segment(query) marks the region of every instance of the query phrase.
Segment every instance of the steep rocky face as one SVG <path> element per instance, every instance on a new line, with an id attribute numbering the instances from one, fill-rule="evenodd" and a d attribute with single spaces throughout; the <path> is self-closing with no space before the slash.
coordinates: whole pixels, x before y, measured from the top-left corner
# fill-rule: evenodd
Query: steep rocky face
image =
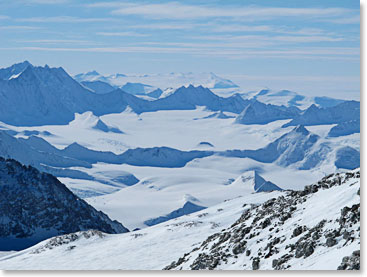
<path id="1" fill-rule="evenodd" d="M 359 196 L 360 178 L 359 169 L 348 173 L 334 174 L 326 177 L 317 183 L 306 187 L 303 191 L 289 191 L 280 197 L 271 199 L 261 205 L 250 205 L 232 226 L 207 238 L 200 246 L 185 254 L 180 258 L 164 269 L 189 269 L 193 270 L 214 269 L 247 269 L 258 270 L 313 269 L 360 269 L 360 200 Z"/>
<path id="2" fill-rule="evenodd" d="M 26 167 L 14 160 L 6 160 L 0 157 L 0 250 L 16 250 L 23 249 L 52 236 L 66 234 L 83 230 L 96 229 L 103 232 L 110 233 L 123 233 L 129 231 L 123 225 L 116 221 L 112 221 L 108 216 L 101 212 L 96 210 L 91 206 L 76 196 L 52 175 L 40 172 L 36 169 L 30 166 Z"/>

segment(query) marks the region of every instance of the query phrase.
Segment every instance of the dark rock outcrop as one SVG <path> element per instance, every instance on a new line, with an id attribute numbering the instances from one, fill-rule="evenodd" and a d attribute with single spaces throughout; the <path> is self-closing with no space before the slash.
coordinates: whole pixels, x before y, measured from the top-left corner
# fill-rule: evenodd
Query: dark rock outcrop
<path id="1" fill-rule="evenodd" d="M 0 250 L 18 250 L 26 248 L 50 237 L 86 230 L 95 229 L 107 233 L 123 233 L 129 231 L 122 224 L 116 221 L 112 221 L 107 215 L 102 212 L 98 211 L 81 199 L 73 194 L 68 188 L 52 175 L 40 172 L 36 169 L 30 166 L 25 166 L 14 160 L 0 158 Z"/>

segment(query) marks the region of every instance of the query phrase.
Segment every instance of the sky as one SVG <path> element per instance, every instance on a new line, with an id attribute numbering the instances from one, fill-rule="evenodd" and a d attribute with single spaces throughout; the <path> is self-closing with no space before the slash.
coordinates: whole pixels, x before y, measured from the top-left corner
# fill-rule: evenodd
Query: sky
<path id="1" fill-rule="evenodd" d="M 137 73 L 202 72 L 212 72 L 232 80 L 248 91 L 262 86 L 274 89 L 288 89 L 311 95 L 322 95 L 358 99 L 360 92 L 360 2 L 356 0 L 298 0 L 183 0 L 179 1 L 149 0 L 103 1 L 61 0 L 15 0 L 0 2 L 0 68 L 26 59 L 35 65 L 61 66 L 71 74 L 96 70 L 102 74 L 122 73 L 127 74 Z"/>

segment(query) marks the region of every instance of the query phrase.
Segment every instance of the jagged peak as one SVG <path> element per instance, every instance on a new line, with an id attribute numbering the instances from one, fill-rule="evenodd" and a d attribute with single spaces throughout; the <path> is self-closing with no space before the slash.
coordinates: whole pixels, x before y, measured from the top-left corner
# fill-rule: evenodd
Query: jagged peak
<path id="1" fill-rule="evenodd" d="M 312 104 L 309 108 L 308 107 L 306 111 L 309 112 L 316 111 L 320 109 L 314 104 Z"/>
<path id="2" fill-rule="evenodd" d="M 273 183 L 264 179 L 257 171 L 258 170 L 250 170 L 241 174 L 233 183 L 233 185 L 245 186 L 244 188 L 251 191 L 252 192 L 262 192 L 267 191 L 282 190 L 282 189 Z"/>
<path id="3" fill-rule="evenodd" d="M 27 60 L 25 60 L 25 61 L 14 64 L 13 66 L 22 66 L 20 65 L 27 66 L 34 66 Z"/>
<path id="4" fill-rule="evenodd" d="M 255 95 L 255 99 L 257 96 L 260 96 L 268 94 L 270 91 L 270 89 L 266 88 L 262 89 Z"/>
<path id="5" fill-rule="evenodd" d="M 73 143 L 65 147 L 63 150 L 68 150 L 73 149 L 71 150 L 78 149 L 84 149 L 86 148 L 76 142 L 73 142 Z"/>
<path id="6" fill-rule="evenodd" d="M 293 132 L 300 133 L 304 135 L 308 135 L 310 132 L 303 126 L 305 125 L 299 125 L 295 127 L 292 131 Z"/>
<path id="7" fill-rule="evenodd" d="M 87 75 L 91 75 L 96 76 L 101 75 L 95 70 L 90 71 L 83 74 Z"/>
<path id="8" fill-rule="evenodd" d="M 25 79 L 36 78 L 36 74 L 34 70 L 34 66 L 30 65 L 28 65 L 16 78 L 12 78 L 9 80 L 21 79 Z"/>

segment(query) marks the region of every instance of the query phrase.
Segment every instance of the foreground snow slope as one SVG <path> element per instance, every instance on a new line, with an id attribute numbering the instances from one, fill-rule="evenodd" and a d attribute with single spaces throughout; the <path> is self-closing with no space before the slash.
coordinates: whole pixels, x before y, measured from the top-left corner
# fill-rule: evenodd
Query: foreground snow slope
<path id="1" fill-rule="evenodd" d="M 270 198 L 279 196 L 280 192 L 250 194 L 245 198 L 237 198 L 213 207 L 141 230 L 119 235 L 111 235 L 95 233 L 92 235 L 76 233 L 79 238 L 69 244 L 70 236 L 60 237 L 56 241 L 52 239 L 47 240 L 33 247 L 0 259 L 0 269 L 10 270 L 15 269 L 86 269 L 91 270 L 95 269 L 106 270 L 120 269 L 129 270 L 136 269 L 145 270 L 152 269 L 159 270 L 166 266 L 174 260 L 179 258 L 184 253 L 199 245 L 208 236 L 228 227 L 241 215 L 245 208 L 242 207 L 243 203 L 262 203 Z"/>
<path id="2" fill-rule="evenodd" d="M 250 269 L 260 267 L 260 269 L 272 269 L 273 263 L 276 269 L 335 269 L 342 264 L 342 258 L 346 263 L 341 267 L 356 266 L 358 264 L 349 265 L 350 259 L 343 258 L 360 249 L 359 224 L 359 186 L 359 169 L 349 173 L 330 175 L 314 185 L 307 187 L 304 191 L 260 193 L 251 194 L 230 200 L 204 210 L 147 228 L 143 230 L 117 235 L 108 235 L 95 231 L 81 232 L 50 239 L 23 251 L 0 258 L 0 268 L 9 270 L 14 269 L 123 269 L 127 270 L 162 269 Z M 357 260 L 357 251 L 351 260 Z"/>
<path id="3" fill-rule="evenodd" d="M 324 178 L 316 184 L 308 186 L 302 191 L 297 191 L 288 192 L 277 198 L 273 198 L 261 205 L 248 205 L 246 210 L 239 219 L 229 228 L 207 238 L 199 247 L 194 249 L 165 269 L 217 269 L 236 270 L 240 269 L 267 270 L 273 269 L 280 270 L 288 269 L 295 270 L 311 270 L 359 269 L 360 233 L 360 174 L 358 170 L 344 174 L 333 174 Z"/>

